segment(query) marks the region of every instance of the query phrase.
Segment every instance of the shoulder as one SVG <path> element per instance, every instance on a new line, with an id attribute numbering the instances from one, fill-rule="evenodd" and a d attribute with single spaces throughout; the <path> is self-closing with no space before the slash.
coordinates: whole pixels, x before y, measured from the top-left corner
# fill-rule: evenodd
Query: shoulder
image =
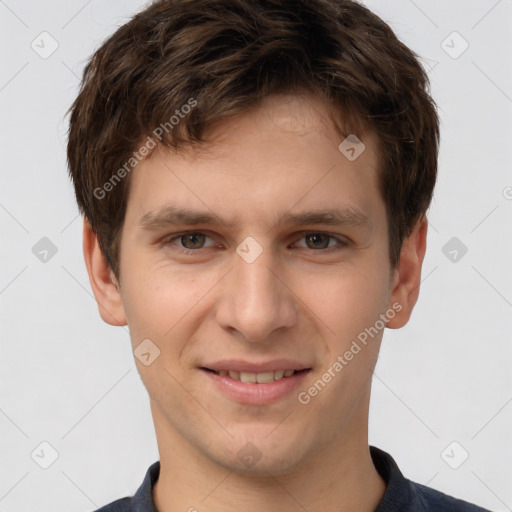
<path id="1" fill-rule="evenodd" d="M 374 446 L 370 446 L 370 451 L 374 465 L 386 484 L 386 490 L 375 512 L 491 512 L 478 506 L 446 494 L 421 484 L 412 481 L 403 476 L 396 462 L 390 454 Z"/>
<path id="2" fill-rule="evenodd" d="M 488 510 L 480 507 L 476 505 L 448 495 L 436 490 L 417 483 L 413 483 L 419 499 L 424 507 L 425 511 L 440 512 L 491 512 Z"/>
<path id="3" fill-rule="evenodd" d="M 152 491 L 154 485 L 159 478 L 160 465 L 159 460 L 151 465 L 147 471 L 143 481 L 133 497 L 125 497 L 117 500 L 98 509 L 93 512 L 157 512 L 153 502 Z"/>
<path id="4" fill-rule="evenodd" d="M 119 499 L 98 509 L 93 512 L 131 512 L 131 503 L 132 499 L 127 497 L 125 498 Z"/>

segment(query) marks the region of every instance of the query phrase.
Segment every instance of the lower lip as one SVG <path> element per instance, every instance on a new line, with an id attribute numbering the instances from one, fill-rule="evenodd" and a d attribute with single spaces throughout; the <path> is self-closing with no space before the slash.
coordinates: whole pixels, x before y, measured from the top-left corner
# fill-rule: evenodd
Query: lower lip
<path id="1" fill-rule="evenodd" d="M 246 383 L 233 379 L 228 376 L 221 376 L 213 372 L 202 369 L 202 371 L 211 379 L 218 389 L 230 398 L 242 404 L 255 405 L 263 405 L 275 402 L 290 394 L 293 390 L 299 387 L 310 370 L 297 373 L 289 377 L 285 377 L 279 380 L 264 384 L 254 383 Z"/>

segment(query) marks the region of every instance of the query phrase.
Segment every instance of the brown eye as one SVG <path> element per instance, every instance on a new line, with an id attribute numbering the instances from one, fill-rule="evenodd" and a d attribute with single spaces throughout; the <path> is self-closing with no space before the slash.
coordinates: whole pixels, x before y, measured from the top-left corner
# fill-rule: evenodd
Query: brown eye
<path id="1" fill-rule="evenodd" d="M 342 236 L 336 236 L 321 232 L 303 232 L 299 242 L 296 242 L 296 246 L 305 249 L 310 249 L 321 254 L 325 254 L 346 248 L 350 246 L 350 240 L 349 240 Z"/>
<path id="2" fill-rule="evenodd" d="M 198 253 L 203 249 L 215 246 L 215 244 L 211 237 L 201 232 L 194 232 L 190 231 L 181 233 L 168 237 L 162 241 L 162 247 L 175 251 L 189 254 Z"/>
<path id="3" fill-rule="evenodd" d="M 179 239 L 185 249 L 201 249 L 205 241 L 206 235 L 199 233 L 189 233 L 180 236 Z"/>
<path id="4" fill-rule="evenodd" d="M 329 242 L 332 237 L 326 234 L 320 233 L 309 234 L 305 235 L 306 242 L 309 248 L 316 249 L 325 249 L 329 246 Z"/>

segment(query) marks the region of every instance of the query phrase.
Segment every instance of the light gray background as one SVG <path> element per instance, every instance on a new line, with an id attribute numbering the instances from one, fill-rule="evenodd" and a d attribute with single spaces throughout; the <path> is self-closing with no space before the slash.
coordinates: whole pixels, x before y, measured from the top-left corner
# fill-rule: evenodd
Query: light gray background
<path id="1" fill-rule="evenodd" d="M 76 94 L 83 65 L 100 42 L 144 5 L 141 1 L 63 0 L 56 1 L 0 0 L 0 41 L 2 49 L 0 76 L 0 181 L 1 272 L 0 277 L 1 352 L 0 369 L 0 512 L 88 511 L 120 497 L 134 494 L 148 467 L 158 456 L 147 396 L 133 362 L 127 328 L 115 328 L 101 322 L 88 280 L 81 249 L 81 225 L 65 163 L 67 120 L 64 116 Z M 512 229 L 511 117 L 512 109 L 512 0 L 390 0 L 365 2 L 395 29 L 400 38 L 425 59 L 442 119 L 442 140 L 439 181 L 430 214 L 430 230 L 420 299 L 409 325 L 399 331 L 387 331 L 375 373 L 370 420 L 370 443 L 391 452 L 406 477 L 497 511 L 512 510 L 512 372 L 512 314 Z M 43 263 L 31 250 L 42 237 L 50 238 L 58 252 Z M 454 262 L 442 252 L 444 245 L 455 236 L 469 249 Z M 45 60 L 31 48 L 32 41 L 49 51 L 52 42 L 40 33 L 46 31 L 59 43 L 56 51 Z M 51 462 L 51 450 L 39 444 L 46 440 L 59 453 L 56 461 L 46 470 L 39 465 Z M 457 31 L 470 47 L 456 59 L 464 44 Z M 450 467 L 459 465 L 467 450 L 469 457 L 457 470 Z"/>

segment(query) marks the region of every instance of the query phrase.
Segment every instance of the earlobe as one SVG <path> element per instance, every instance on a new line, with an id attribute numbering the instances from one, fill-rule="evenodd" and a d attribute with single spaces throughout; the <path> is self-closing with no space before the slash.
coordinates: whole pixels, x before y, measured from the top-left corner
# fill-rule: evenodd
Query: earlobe
<path id="1" fill-rule="evenodd" d="M 101 318 L 107 323 L 114 326 L 122 326 L 127 324 L 126 317 L 118 283 L 105 258 L 100 248 L 99 242 L 88 220 L 84 218 L 83 231 L 83 252 L 86 265 L 92 290 L 96 299 Z"/>
<path id="2" fill-rule="evenodd" d="M 390 308 L 393 304 L 401 304 L 401 309 L 393 318 L 389 320 L 386 326 L 393 329 L 400 328 L 407 324 L 411 315 L 419 295 L 422 265 L 426 250 L 426 240 L 428 223 L 424 215 L 416 224 L 410 235 L 404 242 L 402 246 L 399 262 L 393 276 L 392 292 L 390 296 L 389 303 Z"/>

